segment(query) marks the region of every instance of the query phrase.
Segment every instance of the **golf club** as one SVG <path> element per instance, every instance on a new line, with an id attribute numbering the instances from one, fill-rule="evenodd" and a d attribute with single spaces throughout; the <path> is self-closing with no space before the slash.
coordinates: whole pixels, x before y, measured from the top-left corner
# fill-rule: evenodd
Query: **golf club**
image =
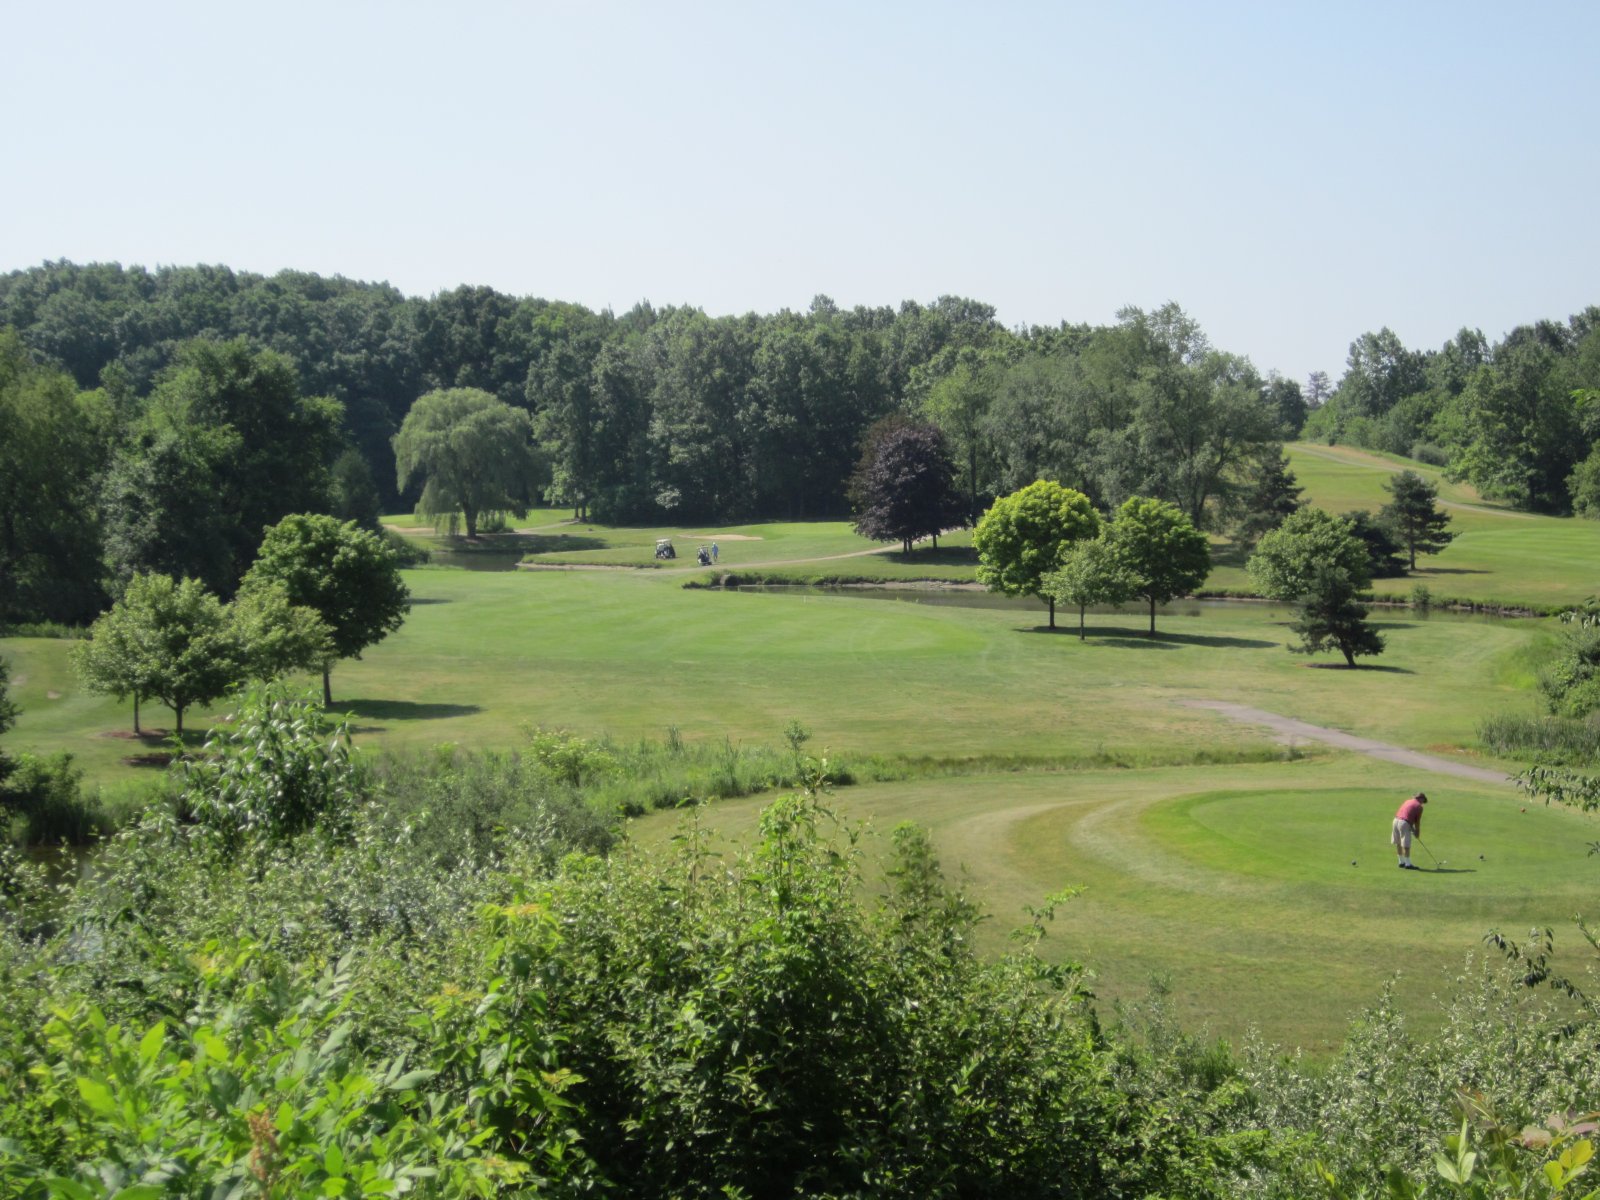
<path id="1" fill-rule="evenodd" d="M 1417 843 L 1429 854 L 1430 859 L 1434 862 L 1436 871 L 1444 865 L 1423 842 L 1419 835 L 1416 839 Z"/>

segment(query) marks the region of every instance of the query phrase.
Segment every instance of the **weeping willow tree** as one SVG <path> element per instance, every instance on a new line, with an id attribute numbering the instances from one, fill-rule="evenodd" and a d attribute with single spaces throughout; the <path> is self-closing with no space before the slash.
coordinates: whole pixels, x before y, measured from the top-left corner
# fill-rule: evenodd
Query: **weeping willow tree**
<path id="1" fill-rule="evenodd" d="M 418 478 L 426 480 L 416 512 L 425 519 L 437 521 L 462 513 L 468 538 L 476 538 L 480 514 L 497 511 L 524 512 L 541 473 L 541 464 L 533 444 L 532 422 L 527 412 L 504 404 L 493 395 L 480 389 L 461 388 L 432 391 L 417 399 L 393 440 L 399 487 L 402 491 Z"/>

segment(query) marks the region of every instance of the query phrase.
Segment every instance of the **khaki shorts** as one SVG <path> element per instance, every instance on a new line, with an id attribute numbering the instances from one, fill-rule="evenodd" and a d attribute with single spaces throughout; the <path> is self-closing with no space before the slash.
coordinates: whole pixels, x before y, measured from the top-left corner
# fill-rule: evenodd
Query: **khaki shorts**
<path id="1" fill-rule="evenodd" d="M 1413 835 L 1411 824 L 1402 818 L 1396 817 L 1393 822 L 1391 837 L 1391 844 L 1409 852 Z"/>

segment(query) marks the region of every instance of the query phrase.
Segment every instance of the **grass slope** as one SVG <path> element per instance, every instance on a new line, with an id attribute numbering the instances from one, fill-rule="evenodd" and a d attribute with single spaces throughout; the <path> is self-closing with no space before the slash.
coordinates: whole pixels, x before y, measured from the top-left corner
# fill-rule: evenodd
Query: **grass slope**
<path id="1" fill-rule="evenodd" d="M 1377 595 L 1406 598 L 1415 584 L 1425 584 L 1437 599 L 1465 599 L 1487 604 L 1526 605 L 1540 609 L 1579 601 L 1600 589 L 1600 521 L 1543 516 L 1519 512 L 1481 498 L 1470 487 L 1445 480 L 1439 470 L 1414 461 L 1347 447 L 1300 443 L 1289 448 L 1292 467 L 1308 502 L 1337 514 L 1359 508 L 1375 512 L 1391 499 L 1382 484 L 1395 472 L 1408 468 L 1435 482 L 1458 537 L 1439 555 L 1419 557 L 1417 571 L 1405 577 L 1373 582 Z M 1240 559 L 1225 554 L 1206 585 L 1215 589 L 1248 590 L 1251 586 Z"/>

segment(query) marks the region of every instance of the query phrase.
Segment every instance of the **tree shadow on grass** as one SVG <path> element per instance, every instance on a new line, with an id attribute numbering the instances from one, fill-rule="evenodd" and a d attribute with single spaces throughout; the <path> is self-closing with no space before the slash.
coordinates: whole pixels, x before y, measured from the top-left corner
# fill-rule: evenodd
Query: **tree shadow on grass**
<path id="1" fill-rule="evenodd" d="M 1415 671 L 1403 667 L 1366 663 L 1359 663 L 1353 668 L 1342 662 L 1310 662 L 1302 665 L 1308 669 L 1370 672 L 1415 675 Z"/>
<path id="2" fill-rule="evenodd" d="M 1458 568 L 1436 567 L 1430 565 L 1424 568 L 1431 575 L 1481 575 L 1490 573 L 1487 569 Z"/>
<path id="3" fill-rule="evenodd" d="M 371 720 L 419 720 L 442 719 L 474 715 L 482 711 L 481 706 L 440 703 L 422 703 L 394 700 L 364 699 L 335 701 L 333 711 Z M 362 730 L 370 733 L 377 729 Z"/>
<path id="4" fill-rule="evenodd" d="M 176 756 L 172 734 L 168 729 L 146 727 L 138 735 L 129 730 L 104 730 L 97 736 L 127 741 L 138 748 L 137 752 L 124 756 L 119 760 L 126 766 L 165 769 Z M 203 747 L 208 731 L 205 727 L 185 729 L 182 739 L 185 754 Z"/>
<path id="5" fill-rule="evenodd" d="M 926 546 L 915 547 L 909 555 L 899 550 L 883 555 L 887 561 L 908 566 L 970 567 L 975 569 L 978 562 L 977 552 L 971 546 L 940 547 L 936 550 Z"/>
<path id="6" fill-rule="evenodd" d="M 418 597 L 414 596 L 410 598 L 410 603 L 413 607 L 418 606 L 427 605 L 446 604 L 451 602 L 448 598 L 432 597 Z"/>
<path id="7" fill-rule="evenodd" d="M 1091 641 L 1112 642 L 1131 648 L 1174 650 L 1186 645 L 1202 646 L 1213 648 L 1246 648 L 1250 649 L 1275 648 L 1279 643 L 1257 639 L 1177 633 L 1158 629 L 1153 637 L 1144 629 L 1130 629 L 1118 627 L 1099 627 L 1091 625 L 1086 627 L 1086 638 Z M 1059 624 L 1053 629 L 1047 626 L 1035 626 L 1022 632 L 1046 634 L 1069 634 L 1075 638 L 1079 635 L 1076 623 L 1071 625 Z"/>

